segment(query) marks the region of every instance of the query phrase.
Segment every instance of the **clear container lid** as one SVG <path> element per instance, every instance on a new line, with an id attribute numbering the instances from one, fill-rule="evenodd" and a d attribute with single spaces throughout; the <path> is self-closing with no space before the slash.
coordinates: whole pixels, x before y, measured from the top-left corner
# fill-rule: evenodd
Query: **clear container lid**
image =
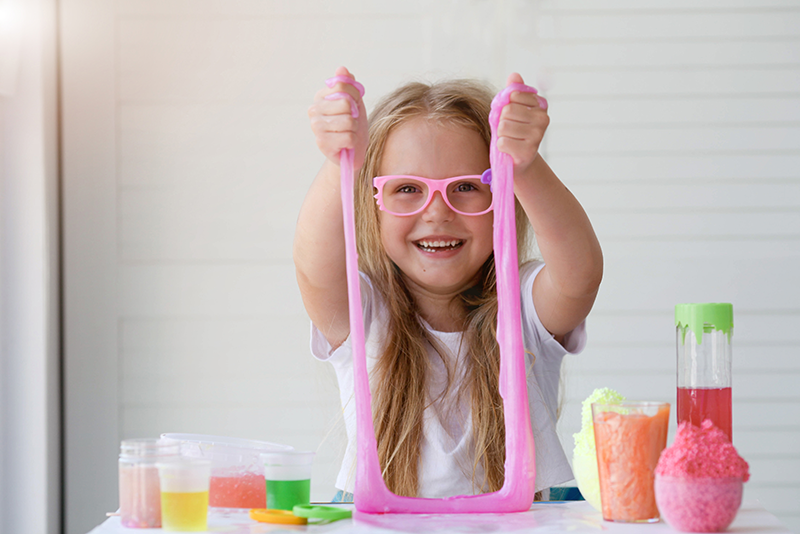
<path id="1" fill-rule="evenodd" d="M 180 446 L 177 442 L 154 438 L 141 438 L 137 439 L 122 440 L 120 447 L 120 459 L 149 459 L 156 460 L 165 457 L 180 455 Z"/>
<path id="2" fill-rule="evenodd" d="M 260 464 L 260 453 L 275 452 L 285 452 L 294 450 L 292 446 L 263 441 L 213 435 L 176 433 L 166 433 L 161 435 L 161 440 L 179 444 L 181 453 L 188 457 L 210 459 L 215 467 L 233 466 L 241 464 Z"/>
<path id="3" fill-rule="evenodd" d="M 270 452 L 261 454 L 261 458 L 264 464 L 265 479 L 269 480 L 303 480 L 311 478 L 313 459 L 316 453 L 309 451 L 293 451 Z"/>

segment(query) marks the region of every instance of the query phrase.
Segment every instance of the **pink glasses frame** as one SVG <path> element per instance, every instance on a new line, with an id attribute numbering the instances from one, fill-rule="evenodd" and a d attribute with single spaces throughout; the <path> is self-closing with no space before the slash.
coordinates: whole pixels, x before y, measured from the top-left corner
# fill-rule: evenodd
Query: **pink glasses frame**
<path id="1" fill-rule="evenodd" d="M 452 205 L 447 197 L 446 190 L 447 186 L 456 181 L 466 179 L 475 179 L 482 180 L 484 175 L 465 175 L 442 179 L 431 179 L 423 177 L 411 175 L 386 175 L 373 178 L 373 186 L 379 191 L 374 196 L 380 209 L 395 216 L 411 216 L 419 213 L 425 210 L 433 200 L 434 194 L 438 191 L 445 202 L 450 209 L 457 213 L 468 216 L 477 216 L 485 214 L 491 211 L 494 205 L 494 198 L 487 209 L 483 211 L 474 213 L 465 212 L 457 209 Z M 426 201 L 422 207 L 415 211 L 407 213 L 402 213 L 391 211 L 384 206 L 383 199 L 383 187 L 388 180 L 399 178 L 411 179 L 426 184 L 429 189 L 429 193 Z"/>

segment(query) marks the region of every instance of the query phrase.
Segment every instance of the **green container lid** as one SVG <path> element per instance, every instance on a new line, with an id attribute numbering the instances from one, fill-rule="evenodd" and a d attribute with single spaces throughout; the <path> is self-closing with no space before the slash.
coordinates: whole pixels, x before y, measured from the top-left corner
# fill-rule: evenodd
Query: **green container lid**
<path id="1" fill-rule="evenodd" d="M 679 304 L 675 306 L 675 320 L 676 326 L 683 329 L 684 337 L 687 328 L 694 333 L 698 344 L 700 344 L 702 340 L 704 329 L 712 328 L 727 334 L 730 340 L 733 323 L 733 308 L 731 303 L 690 303 L 688 304 Z"/>

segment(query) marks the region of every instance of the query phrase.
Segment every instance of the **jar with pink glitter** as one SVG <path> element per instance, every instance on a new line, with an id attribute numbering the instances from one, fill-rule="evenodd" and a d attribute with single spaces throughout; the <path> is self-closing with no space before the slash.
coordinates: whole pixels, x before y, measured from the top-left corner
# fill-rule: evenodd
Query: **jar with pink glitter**
<path id="1" fill-rule="evenodd" d="M 161 499 L 159 478 L 156 462 L 164 461 L 180 457 L 180 445 L 156 439 L 146 438 L 121 441 L 119 463 L 119 511 L 122 526 L 129 528 L 161 528 Z"/>
<path id="2" fill-rule="evenodd" d="M 743 483 L 749 479 L 749 467 L 746 461 L 740 457 L 725 433 L 706 420 L 698 427 L 687 422 L 680 424 L 673 445 L 663 451 L 656 468 L 655 487 L 656 502 L 661 516 L 673 529 L 685 532 L 720 532 L 725 530 L 733 521 L 740 507 L 743 493 Z"/>

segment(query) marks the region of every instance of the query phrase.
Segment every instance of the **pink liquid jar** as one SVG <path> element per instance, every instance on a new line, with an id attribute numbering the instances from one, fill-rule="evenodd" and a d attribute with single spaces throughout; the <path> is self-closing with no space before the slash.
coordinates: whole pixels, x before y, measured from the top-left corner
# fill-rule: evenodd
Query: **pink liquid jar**
<path id="1" fill-rule="evenodd" d="M 180 457 L 180 445 L 156 439 L 133 439 L 121 441 L 119 465 L 119 494 L 121 525 L 128 528 L 161 528 L 161 495 L 158 470 L 155 463 Z"/>
<path id="2" fill-rule="evenodd" d="M 731 340 L 733 332 L 733 309 L 730 303 L 704 303 L 700 304 L 678 304 L 675 308 L 677 359 L 677 401 L 676 405 L 677 423 L 688 422 L 699 427 L 704 419 L 709 419 L 732 440 L 732 353 Z"/>

